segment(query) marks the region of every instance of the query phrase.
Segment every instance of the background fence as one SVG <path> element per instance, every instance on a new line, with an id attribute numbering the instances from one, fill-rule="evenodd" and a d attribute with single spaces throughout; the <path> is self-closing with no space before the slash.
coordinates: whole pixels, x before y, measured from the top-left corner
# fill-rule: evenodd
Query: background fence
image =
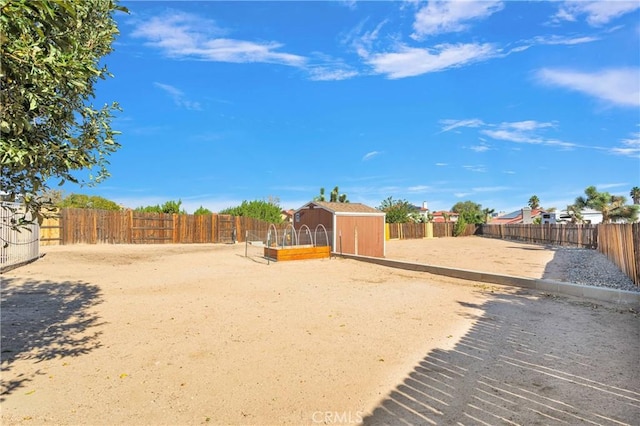
<path id="1" fill-rule="evenodd" d="M 4 272 L 8 270 L 38 258 L 39 256 L 39 227 L 37 222 L 13 227 L 18 224 L 21 218 L 30 219 L 30 215 L 25 216 L 20 203 L 0 202 L 0 272 Z"/>
<path id="2" fill-rule="evenodd" d="M 426 238 L 428 235 L 428 227 L 432 226 L 432 237 L 440 238 L 441 237 L 453 237 L 454 227 L 454 222 L 439 222 L 437 223 L 386 223 L 386 231 L 387 239 L 407 239 Z M 474 235 L 478 229 L 478 225 L 467 225 L 465 230 L 461 236 L 465 236 Z"/>
<path id="3" fill-rule="evenodd" d="M 558 224 L 518 224 L 498 225 L 484 224 L 480 226 L 479 234 L 486 237 L 515 240 L 532 243 L 541 244 L 549 244 L 559 246 L 568 246 L 588 248 L 597 248 L 597 243 L 598 225 Z"/>
<path id="4" fill-rule="evenodd" d="M 142 213 L 130 210 L 124 211 L 115 211 L 65 208 L 60 210 L 55 216 L 44 221 L 41 231 L 41 241 L 43 245 L 62 244 L 163 244 L 186 243 L 229 243 L 234 241 L 243 242 L 247 234 L 252 240 L 265 240 L 269 227 L 269 223 L 250 218 L 219 214 L 197 215 L 150 213 Z M 278 230 L 282 229 L 285 225 L 279 225 Z"/>

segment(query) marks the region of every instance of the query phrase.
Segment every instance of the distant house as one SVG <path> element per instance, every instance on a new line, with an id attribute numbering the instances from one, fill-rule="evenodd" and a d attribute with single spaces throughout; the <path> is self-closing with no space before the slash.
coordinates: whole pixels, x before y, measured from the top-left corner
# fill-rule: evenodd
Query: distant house
<path id="1" fill-rule="evenodd" d="M 290 209 L 288 210 L 281 210 L 281 217 L 284 223 L 292 223 L 293 221 L 293 216 L 295 211 L 294 209 Z"/>
<path id="2" fill-rule="evenodd" d="M 547 212 L 542 209 L 532 209 L 526 206 L 525 208 L 506 214 L 497 217 L 492 219 L 488 224 L 520 224 L 533 223 L 534 219 L 539 218 L 542 220 L 542 216 Z"/>
<path id="3" fill-rule="evenodd" d="M 602 213 L 597 210 L 586 208 L 581 211 L 582 222 L 588 224 L 597 224 L 602 223 Z M 572 216 L 566 210 L 562 210 L 557 213 L 557 223 L 572 223 Z"/>
<path id="4" fill-rule="evenodd" d="M 439 223 L 448 222 L 455 222 L 458 220 L 459 214 L 457 213 L 441 210 L 442 211 L 430 211 L 427 206 L 427 202 L 423 202 L 421 206 L 414 205 L 412 206 L 415 212 L 422 216 L 427 220 L 430 213 L 433 217 L 433 222 L 441 222 Z"/>

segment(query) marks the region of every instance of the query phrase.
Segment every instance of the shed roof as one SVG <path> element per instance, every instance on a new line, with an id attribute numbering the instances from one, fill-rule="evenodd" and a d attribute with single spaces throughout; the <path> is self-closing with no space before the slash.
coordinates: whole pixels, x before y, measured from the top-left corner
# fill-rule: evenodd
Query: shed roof
<path id="1" fill-rule="evenodd" d="M 305 208 L 313 204 L 323 208 L 333 213 L 364 213 L 369 214 L 376 213 L 374 214 L 384 215 L 384 212 L 374 208 L 365 205 L 360 203 L 348 203 L 332 202 L 314 201 L 306 204 L 300 209 Z"/>

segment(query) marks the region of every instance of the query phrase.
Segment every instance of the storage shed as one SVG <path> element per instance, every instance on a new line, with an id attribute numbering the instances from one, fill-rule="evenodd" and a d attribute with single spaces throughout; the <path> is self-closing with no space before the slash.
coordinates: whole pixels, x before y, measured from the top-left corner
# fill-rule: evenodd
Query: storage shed
<path id="1" fill-rule="evenodd" d="M 346 203 L 312 201 L 295 211 L 293 224 L 297 231 L 306 224 L 313 233 L 319 225 L 323 225 L 327 231 L 331 248 L 333 252 L 375 257 L 385 257 L 385 213 L 360 203 Z"/>

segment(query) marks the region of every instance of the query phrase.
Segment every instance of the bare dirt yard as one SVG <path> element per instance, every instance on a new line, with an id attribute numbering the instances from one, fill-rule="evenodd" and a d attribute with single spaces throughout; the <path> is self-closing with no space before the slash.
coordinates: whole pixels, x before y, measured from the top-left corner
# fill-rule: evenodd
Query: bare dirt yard
<path id="1" fill-rule="evenodd" d="M 640 419 L 640 320 L 637 306 L 603 304 L 395 269 L 338 258 L 266 264 L 258 248 L 239 245 L 116 245 L 43 247 L 45 258 L 1 275 L 2 424 L 146 425 L 415 424 L 570 424 L 633 425 Z M 472 237 L 388 242 L 386 257 L 529 277 L 548 275 L 553 249 L 512 242 Z"/>

